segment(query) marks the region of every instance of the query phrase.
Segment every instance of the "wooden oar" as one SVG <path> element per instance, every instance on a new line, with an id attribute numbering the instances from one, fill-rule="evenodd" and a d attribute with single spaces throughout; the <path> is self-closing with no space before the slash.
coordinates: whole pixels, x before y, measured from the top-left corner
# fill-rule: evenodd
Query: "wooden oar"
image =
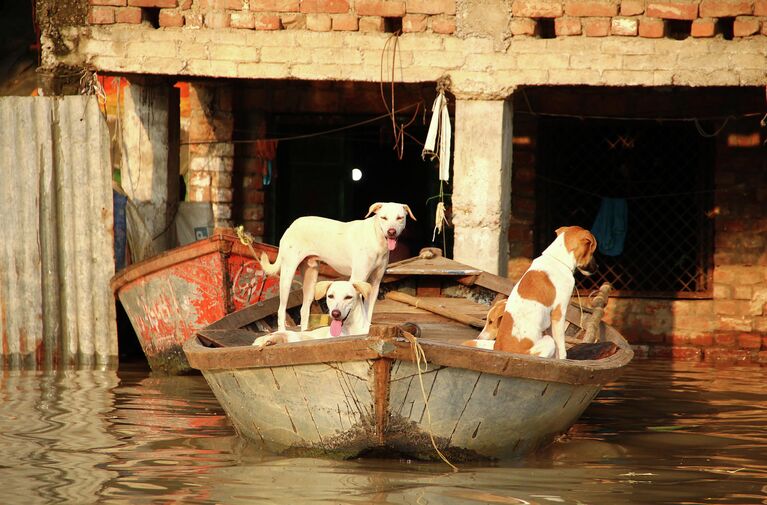
<path id="1" fill-rule="evenodd" d="M 431 302 L 397 291 L 391 291 L 385 294 L 385 298 L 404 303 L 439 315 L 462 323 L 477 328 L 482 329 L 485 323 L 483 320 L 458 312 L 446 308 Z"/>

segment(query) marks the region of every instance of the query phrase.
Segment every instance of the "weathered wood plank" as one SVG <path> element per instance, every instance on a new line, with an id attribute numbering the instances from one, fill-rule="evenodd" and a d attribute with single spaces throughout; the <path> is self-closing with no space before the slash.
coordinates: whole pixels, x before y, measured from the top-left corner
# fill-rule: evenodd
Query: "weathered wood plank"
<path id="1" fill-rule="evenodd" d="M 208 326 L 207 329 L 236 329 L 252 323 L 275 313 L 279 306 L 279 297 L 275 296 L 239 310 L 230 314 L 224 318 Z M 294 290 L 290 292 L 287 304 L 288 309 L 302 304 L 303 299 L 303 295 L 301 290 Z"/>
<path id="2" fill-rule="evenodd" d="M 409 304 L 419 308 L 423 309 L 477 328 L 481 328 L 485 325 L 482 320 L 445 307 L 424 299 L 415 297 L 396 291 L 390 291 L 384 296 L 389 299 Z"/>

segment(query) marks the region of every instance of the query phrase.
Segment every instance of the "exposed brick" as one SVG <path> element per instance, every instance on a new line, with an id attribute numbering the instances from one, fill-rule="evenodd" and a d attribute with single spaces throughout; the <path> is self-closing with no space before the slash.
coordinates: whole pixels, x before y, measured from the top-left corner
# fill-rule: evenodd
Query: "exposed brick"
<path id="1" fill-rule="evenodd" d="M 758 33 L 760 29 L 760 22 L 758 18 L 749 16 L 740 16 L 735 19 L 733 26 L 733 35 L 736 37 L 746 37 Z"/>
<path id="2" fill-rule="evenodd" d="M 180 12 L 175 10 L 165 9 L 161 9 L 159 15 L 159 25 L 162 27 L 179 27 L 184 26 L 184 15 Z"/>
<path id="3" fill-rule="evenodd" d="M 247 220 L 254 221 L 262 221 L 264 217 L 264 210 L 263 205 L 254 205 L 246 207 L 243 211 L 243 218 Z"/>
<path id="4" fill-rule="evenodd" d="M 441 14 L 454 15 L 456 12 L 456 0 L 406 0 L 406 9 L 407 13 L 421 14 L 436 15 Z"/>
<path id="5" fill-rule="evenodd" d="M 357 16 L 353 14 L 342 14 L 338 15 L 332 15 L 332 30 L 337 31 L 357 31 L 359 26 L 359 21 Z M 404 28 L 404 20 L 403 22 L 403 30 Z"/>
<path id="6" fill-rule="evenodd" d="M 650 1 L 647 5 L 645 12 L 647 16 L 668 19 L 692 20 L 698 18 L 698 7 L 697 3 L 670 0 L 668 1 Z"/>
<path id="7" fill-rule="evenodd" d="M 356 0 L 355 5 L 356 13 L 361 16 L 401 17 L 405 15 L 406 11 L 405 1 L 401 0 Z"/>
<path id="8" fill-rule="evenodd" d="M 232 12 L 230 18 L 230 27 L 240 29 L 254 29 L 254 16 L 252 12 L 246 11 L 241 11 L 239 12 Z"/>
<path id="9" fill-rule="evenodd" d="M 758 132 L 751 133 L 732 133 L 727 136 L 727 146 L 739 148 L 744 147 L 758 147 L 762 144 L 760 133 Z M 742 222 L 738 222 L 739 225 L 746 225 Z M 750 222 L 748 226 L 752 226 Z"/>
<path id="10" fill-rule="evenodd" d="M 299 0 L 250 0 L 250 11 L 257 11 L 280 12 L 299 12 L 300 3 Z"/>
<path id="11" fill-rule="evenodd" d="M 115 21 L 115 9 L 110 7 L 101 7 L 97 6 L 91 8 L 88 17 L 88 22 L 91 24 L 113 24 Z"/>
<path id="12" fill-rule="evenodd" d="M 564 5 L 564 13 L 569 16 L 590 17 L 610 17 L 618 15 L 618 4 L 611 0 L 565 0 Z"/>
<path id="13" fill-rule="evenodd" d="M 767 351 L 761 351 L 757 353 L 756 361 L 761 364 L 767 364 Z"/>
<path id="14" fill-rule="evenodd" d="M 383 32 L 385 27 L 384 21 L 383 17 L 369 16 L 359 18 L 359 32 Z"/>
<path id="15" fill-rule="evenodd" d="M 422 32 L 426 30 L 427 26 L 427 16 L 423 14 L 406 14 L 402 19 L 402 26 L 403 32 Z"/>
<path id="16" fill-rule="evenodd" d="M 665 24 L 663 20 L 658 18 L 644 17 L 640 17 L 638 31 L 640 37 L 649 38 L 662 38 L 665 33 Z"/>
<path id="17" fill-rule="evenodd" d="M 616 17 L 611 20 L 610 34 L 620 36 L 636 36 L 638 33 L 638 19 L 634 18 L 628 18 Z"/>
<path id="18" fill-rule="evenodd" d="M 306 25 L 306 15 L 298 13 L 286 13 L 281 15 L 281 21 L 282 25 L 285 29 L 292 30 L 298 30 L 305 29 Z"/>
<path id="19" fill-rule="evenodd" d="M 135 24 L 140 24 L 142 20 L 142 9 L 135 7 L 125 7 L 116 9 L 115 19 L 116 23 Z"/>
<path id="20" fill-rule="evenodd" d="M 300 6 L 300 11 L 304 13 L 335 13 L 337 14 L 349 12 L 350 8 L 348 0 L 302 0 Z"/>
<path id="21" fill-rule="evenodd" d="M 711 18 L 700 18 L 692 21 L 691 32 L 691 36 L 700 38 L 711 37 L 715 36 L 716 21 Z M 718 286 L 714 286 L 714 290 L 716 291 Z M 717 297 L 715 292 L 715 298 Z"/>
<path id="22" fill-rule="evenodd" d="M 226 28 L 229 26 L 230 14 L 225 11 L 210 11 L 204 14 L 204 20 L 205 24 L 208 28 L 217 29 Z"/>
<path id="23" fill-rule="evenodd" d="M 632 16 L 639 15 L 644 13 L 645 7 L 645 0 L 622 0 L 620 3 L 620 16 Z"/>
<path id="24" fill-rule="evenodd" d="M 431 28 L 434 33 L 443 34 L 453 34 L 456 29 L 456 22 L 454 17 L 436 17 L 432 19 Z"/>
<path id="25" fill-rule="evenodd" d="M 580 18 L 567 16 L 556 18 L 554 22 L 555 26 L 555 34 L 558 36 L 566 36 L 581 35 L 582 31 L 581 22 Z"/>
<path id="26" fill-rule="evenodd" d="M 688 340 L 689 344 L 697 346 L 706 347 L 713 345 L 713 336 L 709 334 L 700 334 L 698 335 L 691 335 Z"/>
<path id="27" fill-rule="evenodd" d="M 666 335 L 664 338 L 664 342 L 671 345 L 676 346 L 681 346 L 688 345 L 690 339 L 688 335 L 678 334 L 673 334 L 671 335 Z"/>
<path id="28" fill-rule="evenodd" d="M 767 0 L 756 0 L 754 4 L 754 15 L 763 17 L 767 16 Z"/>
<path id="29" fill-rule="evenodd" d="M 705 361 L 713 361 L 719 363 L 725 363 L 732 364 L 740 362 L 745 362 L 750 360 L 750 355 L 748 351 L 740 349 L 722 348 L 718 348 L 717 347 L 704 349 L 703 353 Z"/>
<path id="30" fill-rule="evenodd" d="M 195 13 L 187 11 L 183 16 L 182 20 L 184 25 L 191 28 L 202 28 L 204 24 L 204 15 L 201 13 Z M 162 23 L 161 21 L 161 26 L 163 26 Z"/>
<path id="31" fill-rule="evenodd" d="M 255 30 L 281 30 L 281 21 L 280 16 L 276 15 L 264 14 L 254 14 L 254 26 Z"/>
<path id="32" fill-rule="evenodd" d="M 193 1 L 194 0 L 181 0 L 179 6 L 180 9 L 185 10 L 191 9 Z"/>
<path id="33" fill-rule="evenodd" d="M 332 27 L 332 20 L 329 14 L 308 14 L 306 17 L 306 26 L 308 30 L 313 31 L 320 32 L 324 32 L 331 31 Z"/>
<path id="34" fill-rule="evenodd" d="M 715 335 L 714 336 L 714 341 L 717 346 L 723 346 L 728 347 L 735 346 L 736 342 L 736 338 L 735 334 L 731 333 L 720 333 Z"/>
<path id="35" fill-rule="evenodd" d="M 242 11 L 244 8 L 244 0 L 218 0 L 223 3 L 222 8 L 235 11 Z"/>
<path id="36" fill-rule="evenodd" d="M 610 32 L 611 22 L 611 18 L 584 18 L 582 21 L 582 27 L 584 35 L 591 37 L 604 37 L 608 36 Z"/>
<path id="37" fill-rule="evenodd" d="M 562 5 L 559 1 L 541 0 L 514 0 L 512 6 L 512 12 L 513 16 L 534 18 L 555 18 L 563 15 L 563 9 Z"/>
<path id="38" fill-rule="evenodd" d="M 249 232 L 256 237 L 263 236 L 264 232 L 264 222 L 250 222 L 245 225 L 245 227 Z"/>
<path id="39" fill-rule="evenodd" d="M 751 0 L 702 0 L 700 4 L 700 17 L 735 17 L 741 15 L 750 15 L 753 11 L 753 6 Z"/>
<path id="40" fill-rule="evenodd" d="M 90 0 L 90 5 L 95 6 L 114 6 L 118 7 L 127 5 L 127 0 Z"/>
<path id="41" fill-rule="evenodd" d="M 128 5 L 137 7 L 162 8 L 174 8 L 178 6 L 178 0 L 128 0 Z"/>
<path id="42" fill-rule="evenodd" d="M 526 18 L 513 18 L 510 20 L 509 27 L 510 31 L 513 36 L 525 35 L 534 36 L 536 29 L 536 22 L 534 19 Z"/>
<path id="43" fill-rule="evenodd" d="M 737 343 L 738 347 L 745 349 L 753 349 L 760 350 L 762 343 L 762 336 L 755 334 L 740 334 L 737 338 Z"/>

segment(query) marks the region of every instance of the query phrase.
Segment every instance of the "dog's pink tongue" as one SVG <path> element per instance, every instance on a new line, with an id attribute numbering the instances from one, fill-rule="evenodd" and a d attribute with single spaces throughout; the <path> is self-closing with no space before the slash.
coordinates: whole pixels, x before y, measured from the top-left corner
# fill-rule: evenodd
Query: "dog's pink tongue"
<path id="1" fill-rule="evenodd" d="M 396 247 L 397 243 L 397 239 L 395 238 L 387 238 L 387 246 L 389 251 L 393 251 Z"/>
<path id="2" fill-rule="evenodd" d="M 331 320 L 330 328 L 330 332 L 333 337 L 336 337 L 340 335 L 342 330 L 343 322 L 342 320 L 338 320 L 332 319 L 334 320 Z"/>

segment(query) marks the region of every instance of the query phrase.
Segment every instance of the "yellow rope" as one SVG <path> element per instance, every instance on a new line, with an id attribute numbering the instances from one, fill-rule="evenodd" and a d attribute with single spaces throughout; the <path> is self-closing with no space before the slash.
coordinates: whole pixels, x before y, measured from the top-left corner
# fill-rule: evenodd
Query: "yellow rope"
<path id="1" fill-rule="evenodd" d="M 244 226 L 240 225 L 235 228 L 236 233 L 241 244 L 248 246 L 248 247 L 252 254 L 254 259 L 259 259 L 255 251 L 252 246 L 252 244 L 254 241 L 253 237 L 247 232 L 244 230 Z"/>
<path id="2" fill-rule="evenodd" d="M 437 447 L 432 431 L 432 424 L 427 395 L 425 389 L 422 376 L 422 373 L 428 371 L 428 364 L 423 349 L 412 334 L 403 331 L 403 336 L 411 345 L 413 351 L 414 359 L 417 369 L 420 386 L 423 397 L 428 424 L 428 432 L 432 445 L 440 458 L 456 472 L 459 468 L 452 464 Z M 421 360 L 426 367 L 421 369 Z"/>

